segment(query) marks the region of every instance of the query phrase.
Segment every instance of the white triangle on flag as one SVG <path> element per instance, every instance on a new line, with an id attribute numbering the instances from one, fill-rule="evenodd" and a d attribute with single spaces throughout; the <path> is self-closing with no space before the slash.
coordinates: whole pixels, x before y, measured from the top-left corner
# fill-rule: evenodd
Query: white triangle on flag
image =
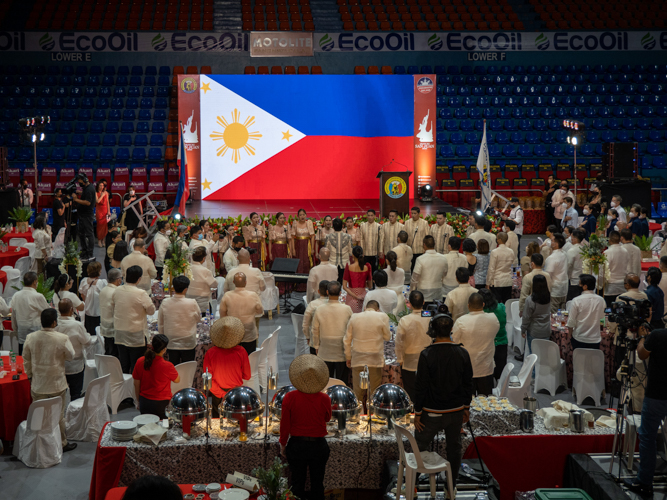
<path id="1" fill-rule="evenodd" d="M 227 185 L 242 175 L 305 137 L 303 133 L 213 80 L 202 74 L 200 80 L 201 179 L 203 184 L 201 194 L 204 198 Z"/>

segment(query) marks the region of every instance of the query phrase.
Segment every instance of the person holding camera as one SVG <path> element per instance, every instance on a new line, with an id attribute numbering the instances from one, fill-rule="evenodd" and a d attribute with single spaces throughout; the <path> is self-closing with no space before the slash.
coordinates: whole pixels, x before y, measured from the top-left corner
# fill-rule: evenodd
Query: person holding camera
<path id="1" fill-rule="evenodd" d="M 454 322 L 449 314 L 438 314 L 430 320 L 427 334 L 434 342 L 420 352 L 415 386 L 414 411 L 415 438 L 420 452 L 428 451 L 433 438 L 443 429 L 446 437 L 446 456 L 451 465 L 452 479 L 455 487 L 462 456 L 462 425 L 468 421 L 470 416 L 469 409 L 473 394 L 473 368 L 468 351 L 459 344 L 452 341 L 451 334 Z"/>
<path id="2" fill-rule="evenodd" d="M 94 238 L 95 239 L 93 226 L 94 222 L 94 208 L 96 201 L 96 195 L 95 188 L 84 174 L 78 174 L 77 179 L 79 184 L 83 190 L 80 196 L 76 194 L 72 194 L 72 202 L 78 206 L 79 227 L 80 227 L 81 254 L 82 262 L 87 262 L 93 259 Z"/>
<path id="3" fill-rule="evenodd" d="M 632 491 L 644 496 L 653 496 L 653 480 L 656 466 L 657 448 L 656 442 L 658 430 L 662 422 L 667 416 L 667 353 L 667 329 L 655 329 L 646 337 L 644 329 L 640 327 L 639 331 L 640 337 L 637 348 L 637 357 L 643 361 L 650 359 L 647 372 L 648 376 L 641 414 L 641 424 L 638 431 L 640 441 L 639 446 L 640 461 L 636 478 L 632 480 L 625 480 L 625 485 Z"/>

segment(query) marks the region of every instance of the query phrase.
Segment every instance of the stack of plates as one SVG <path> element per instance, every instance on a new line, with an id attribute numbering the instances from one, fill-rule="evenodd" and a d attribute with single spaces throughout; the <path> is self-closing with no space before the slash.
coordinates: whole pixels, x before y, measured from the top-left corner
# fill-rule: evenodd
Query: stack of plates
<path id="1" fill-rule="evenodd" d="M 134 417 L 133 422 L 137 424 L 137 428 L 140 428 L 145 425 L 153 423 L 157 423 L 161 420 L 158 416 L 150 414 L 142 414 Z"/>
<path id="2" fill-rule="evenodd" d="M 111 424 L 111 429 L 112 439 L 116 441 L 127 441 L 132 440 L 133 436 L 136 434 L 138 427 L 136 423 L 132 421 L 118 421 Z"/>

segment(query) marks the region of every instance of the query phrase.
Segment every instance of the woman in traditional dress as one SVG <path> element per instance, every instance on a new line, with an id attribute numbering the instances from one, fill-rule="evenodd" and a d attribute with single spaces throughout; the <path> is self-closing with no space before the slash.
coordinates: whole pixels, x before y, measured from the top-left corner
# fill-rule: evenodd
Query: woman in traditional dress
<path id="1" fill-rule="evenodd" d="M 106 182 L 101 181 L 97 183 L 96 190 L 96 213 L 97 231 L 98 245 L 103 248 L 105 247 L 105 241 L 108 228 L 107 219 L 109 212 L 109 200 L 108 193 L 106 190 Z"/>
<path id="2" fill-rule="evenodd" d="M 269 230 L 269 242 L 268 249 L 269 257 L 268 262 L 272 263 L 275 258 L 288 258 L 291 256 L 290 245 L 291 235 L 288 227 L 286 224 L 286 218 L 283 212 L 278 212 L 276 215 L 276 224 L 271 226 Z"/>
<path id="3" fill-rule="evenodd" d="M 323 225 L 318 229 L 317 236 L 317 242 L 316 255 L 319 256 L 319 249 L 326 247 L 326 237 L 334 232 L 332 225 L 332 218 L 330 215 L 326 215 L 323 221 Z"/>
<path id="4" fill-rule="evenodd" d="M 360 243 L 361 234 L 358 228 L 354 226 L 354 221 L 353 217 L 347 217 L 345 223 L 346 227 L 343 231 L 348 234 L 352 237 L 352 245 L 359 245 Z"/>
<path id="5" fill-rule="evenodd" d="M 255 212 L 250 213 L 250 220 L 251 224 L 247 226 L 243 226 L 242 232 L 246 242 L 246 247 L 256 249 L 257 251 L 251 254 L 251 262 L 253 267 L 261 269 L 263 271 L 265 270 L 266 256 L 266 242 L 265 244 L 266 234 L 265 229 L 261 222 L 260 216 Z"/>
<path id="6" fill-rule="evenodd" d="M 298 210 L 298 219 L 292 225 L 291 253 L 294 258 L 301 259 L 297 271 L 302 274 L 308 274 L 313 264 L 313 260 L 315 244 L 315 233 L 312 221 L 307 219 L 307 215 L 304 209 Z"/>
<path id="7" fill-rule="evenodd" d="M 354 263 L 346 265 L 343 278 L 343 288 L 347 293 L 345 303 L 349 305 L 354 313 L 362 312 L 363 304 L 366 293 L 372 288 L 372 277 L 371 266 L 365 263 L 363 249 L 359 246 L 353 247 L 353 253 Z"/>

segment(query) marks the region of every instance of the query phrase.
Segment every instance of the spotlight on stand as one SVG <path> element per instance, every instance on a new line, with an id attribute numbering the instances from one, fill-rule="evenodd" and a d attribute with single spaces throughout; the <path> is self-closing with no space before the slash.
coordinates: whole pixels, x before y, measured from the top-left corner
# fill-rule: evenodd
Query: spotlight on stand
<path id="1" fill-rule="evenodd" d="M 424 202 L 432 202 L 433 196 L 433 189 L 431 185 L 430 184 L 426 184 L 426 185 L 420 187 L 420 200 Z"/>
<path id="2" fill-rule="evenodd" d="M 476 215 L 483 216 L 484 214 L 481 210 L 477 210 L 475 213 Z"/>
<path id="3" fill-rule="evenodd" d="M 576 121 L 570 120 L 563 120 L 563 126 L 568 134 L 566 139 L 568 144 L 570 144 L 576 147 L 582 143 L 584 139 L 585 133 L 585 127 L 584 123 Z"/>
<path id="4" fill-rule="evenodd" d="M 176 213 L 174 216 L 174 219 L 178 221 L 179 220 L 181 220 L 181 215 L 180 213 Z"/>

